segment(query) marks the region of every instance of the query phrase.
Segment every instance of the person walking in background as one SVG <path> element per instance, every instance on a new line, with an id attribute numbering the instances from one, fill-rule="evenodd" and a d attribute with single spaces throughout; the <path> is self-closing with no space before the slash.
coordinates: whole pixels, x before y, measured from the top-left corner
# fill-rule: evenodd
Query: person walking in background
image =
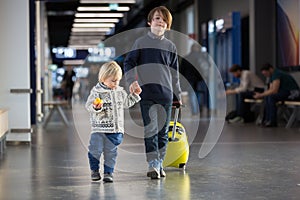
<path id="1" fill-rule="evenodd" d="M 64 93 L 64 99 L 70 102 L 71 102 L 73 94 L 73 89 L 75 82 L 76 78 L 76 74 L 72 66 L 67 66 L 65 72 L 63 76 L 62 82 Z"/>
<path id="2" fill-rule="evenodd" d="M 200 100 L 201 98 L 198 93 L 198 85 L 203 79 L 202 74 L 200 74 L 201 62 L 201 52 L 200 45 L 194 44 L 191 46 L 191 50 L 190 52 L 187 56 L 182 59 L 180 66 L 180 70 L 181 74 L 185 77 L 190 85 L 183 88 L 188 90 L 189 99 L 191 107 L 192 115 L 194 116 L 199 114 L 200 110 Z"/>
<path id="3" fill-rule="evenodd" d="M 292 76 L 278 69 L 275 69 L 271 64 L 267 63 L 261 68 L 261 72 L 265 77 L 269 78 L 269 89 L 265 91 L 262 93 L 255 93 L 254 98 L 257 99 L 264 98 L 264 104 L 265 108 L 264 119 L 262 123 L 263 127 L 276 127 L 277 125 L 277 108 L 276 104 L 278 101 L 282 101 L 287 100 L 293 90 L 298 90 L 299 88 L 298 84 Z"/>
<path id="4" fill-rule="evenodd" d="M 122 77 L 122 71 L 119 65 L 116 62 L 112 61 L 102 65 L 99 71 L 99 82 L 93 87 L 87 100 L 85 106 L 90 114 L 91 133 L 88 150 L 89 150 L 88 155 L 91 172 L 91 178 L 93 181 L 97 181 L 101 179 L 99 168 L 101 155 L 103 152 L 104 158 L 104 176 L 103 181 L 108 182 L 113 182 L 113 174 L 116 161 L 117 151 L 117 146 L 123 141 L 124 125 L 124 108 L 128 108 L 132 106 L 140 100 L 141 89 L 137 82 L 132 83 L 136 90 L 128 95 L 124 89 L 118 85 Z"/>
<path id="5" fill-rule="evenodd" d="M 137 39 L 134 44 L 131 51 L 127 55 L 124 61 L 124 67 L 126 80 L 130 85 L 130 91 L 136 90 L 134 82 L 137 78 L 142 88 L 140 107 L 144 126 L 144 137 L 146 157 L 148 164 L 148 169 L 147 176 L 153 179 L 158 179 L 167 176 L 163 169 L 163 162 L 165 157 L 168 140 L 168 135 L 167 135 L 169 124 L 171 117 L 172 103 L 175 99 L 181 102 L 180 95 L 181 91 L 179 83 L 179 77 L 177 52 L 176 45 L 164 36 L 166 30 L 170 29 L 172 22 L 172 16 L 168 9 L 163 6 L 153 8 L 149 13 L 147 20 L 151 30 L 145 35 Z M 175 98 L 173 100 L 173 92 Z"/>
<path id="6" fill-rule="evenodd" d="M 100 69 L 99 65 L 95 64 L 91 64 L 89 68 L 88 74 L 86 78 L 86 82 L 85 93 L 86 93 L 84 97 L 85 102 L 86 101 L 89 94 L 88 93 L 99 81 L 98 82 L 98 77 L 99 67 Z"/>
<path id="7" fill-rule="evenodd" d="M 249 114 L 250 112 L 250 104 L 244 102 L 244 99 L 248 98 L 253 99 L 253 96 L 255 92 L 263 92 L 264 88 L 264 84 L 262 80 L 256 75 L 252 72 L 248 70 L 243 70 L 240 65 L 234 64 L 234 66 L 233 64 L 229 70 L 229 71 L 234 77 L 239 79 L 241 81 L 240 82 L 239 86 L 233 89 L 227 89 L 226 91 L 226 95 L 235 94 L 239 95 L 238 96 L 237 100 L 236 105 L 237 116 L 233 119 L 229 119 L 229 123 L 243 123 Z"/>

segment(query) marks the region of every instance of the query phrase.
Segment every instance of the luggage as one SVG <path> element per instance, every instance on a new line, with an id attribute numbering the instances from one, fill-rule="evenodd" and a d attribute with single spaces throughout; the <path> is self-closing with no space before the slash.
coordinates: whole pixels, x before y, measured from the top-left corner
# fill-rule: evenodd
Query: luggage
<path id="1" fill-rule="evenodd" d="M 170 123 L 168 135 L 169 141 L 167 148 L 166 155 L 163 164 L 164 167 L 173 167 L 185 169 L 186 164 L 188 160 L 189 154 L 189 146 L 185 129 L 183 125 L 179 122 L 178 123 L 178 118 L 180 107 L 181 106 L 176 106 L 175 111 L 174 117 L 174 121 L 171 121 Z"/>

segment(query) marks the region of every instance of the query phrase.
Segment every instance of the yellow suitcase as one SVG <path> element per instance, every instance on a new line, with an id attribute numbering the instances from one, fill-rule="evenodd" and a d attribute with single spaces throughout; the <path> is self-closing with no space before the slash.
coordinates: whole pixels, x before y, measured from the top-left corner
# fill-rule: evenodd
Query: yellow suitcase
<path id="1" fill-rule="evenodd" d="M 179 109 L 181 108 L 177 107 L 176 106 L 174 117 L 174 121 L 171 121 L 170 123 L 168 135 L 169 140 L 168 144 L 165 158 L 163 164 L 164 167 L 173 167 L 185 169 L 187 161 L 188 161 L 189 153 L 189 146 L 187 137 L 185 129 L 183 125 L 179 122 L 178 121 Z M 174 124 L 176 124 L 176 125 L 174 129 Z"/>

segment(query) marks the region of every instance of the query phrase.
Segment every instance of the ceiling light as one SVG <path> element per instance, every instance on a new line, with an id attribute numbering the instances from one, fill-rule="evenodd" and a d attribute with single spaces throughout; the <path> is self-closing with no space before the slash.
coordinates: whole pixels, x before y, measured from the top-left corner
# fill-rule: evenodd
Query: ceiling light
<path id="1" fill-rule="evenodd" d="M 124 14 L 122 13 L 77 13 L 76 12 L 75 17 L 81 18 L 80 17 L 84 18 L 95 17 L 101 17 L 116 18 L 120 18 L 124 17 Z"/>
<path id="2" fill-rule="evenodd" d="M 69 45 L 83 44 L 88 45 L 95 44 L 99 44 L 99 43 L 103 41 L 101 40 L 70 40 L 69 43 Z"/>
<path id="3" fill-rule="evenodd" d="M 101 42 L 103 41 L 101 40 L 83 40 L 79 41 L 75 40 L 77 41 L 69 41 L 69 43 L 67 44 L 72 45 L 96 45 L 100 43 Z"/>
<path id="4" fill-rule="evenodd" d="M 76 59 L 78 60 L 64 60 L 63 63 L 65 65 L 83 65 L 84 64 L 84 60 L 80 59 Z"/>
<path id="5" fill-rule="evenodd" d="M 81 49 L 85 49 L 94 48 L 92 47 L 96 48 L 98 46 L 96 45 L 68 45 L 69 48 Z"/>
<path id="6" fill-rule="evenodd" d="M 96 36 L 94 37 L 98 36 L 99 37 L 105 35 L 104 33 L 98 32 L 88 32 L 84 33 L 80 32 L 71 32 L 71 36 Z"/>
<path id="7" fill-rule="evenodd" d="M 71 40 L 73 37 L 75 39 L 84 38 L 99 39 L 104 38 L 105 34 L 101 35 L 72 35 L 70 36 Z"/>
<path id="8" fill-rule="evenodd" d="M 80 0 L 80 3 L 98 3 L 96 4 L 103 3 L 128 3 L 133 4 L 137 2 L 134 0 Z"/>
<path id="9" fill-rule="evenodd" d="M 108 32 L 112 29 L 109 28 L 72 28 L 72 32 Z"/>
<path id="10" fill-rule="evenodd" d="M 75 18 L 74 21 L 76 23 L 118 23 L 119 21 L 119 19 L 115 18 L 82 18 L 78 19 L 80 18 Z"/>
<path id="11" fill-rule="evenodd" d="M 103 27 L 107 27 L 111 28 L 115 27 L 115 24 L 111 23 L 75 23 L 74 22 L 73 27 L 77 28 L 82 27 L 88 27 L 86 28 L 90 27 L 97 28 Z"/>
<path id="12" fill-rule="evenodd" d="M 125 7 L 118 7 L 111 9 L 113 8 L 107 7 L 78 7 L 77 10 L 80 11 L 113 11 L 111 10 L 118 11 L 128 11 L 131 9 L 127 6 Z"/>
<path id="13" fill-rule="evenodd" d="M 99 40 L 97 41 L 102 40 L 106 38 L 104 36 L 100 37 L 91 37 L 85 36 L 87 37 L 81 36 L 82 37 L 75 36 L 77 37 L 71 36 L 69 40 L 70 41 L 80 41 L 95 40 Z"/>
<path id="14" fill-rule="evenodd" d="M 72 16 L 76 13 L 75 12 L 70 10 L 68 11 L 48 11 L 47 14 L 49 16 Z"/>

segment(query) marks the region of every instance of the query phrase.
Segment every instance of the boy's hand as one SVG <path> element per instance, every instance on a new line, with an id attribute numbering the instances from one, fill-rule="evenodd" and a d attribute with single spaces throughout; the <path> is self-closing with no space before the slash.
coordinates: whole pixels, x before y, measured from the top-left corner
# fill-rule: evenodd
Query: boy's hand
<path id="1" fill-rule="evenodd" d="M 260 93 L 255 92 L 253 96 L 254 99 L 259 99 L 263 97 L 264 96 Z"/>
<path id="2" fill-rule="evenodd" d="M 137 81 L 134 81 L 130 86 L 129 90 L 130 88 L 130 93 L 134 93 L 138 95 L 142 92 L 142 90 Z"/>

